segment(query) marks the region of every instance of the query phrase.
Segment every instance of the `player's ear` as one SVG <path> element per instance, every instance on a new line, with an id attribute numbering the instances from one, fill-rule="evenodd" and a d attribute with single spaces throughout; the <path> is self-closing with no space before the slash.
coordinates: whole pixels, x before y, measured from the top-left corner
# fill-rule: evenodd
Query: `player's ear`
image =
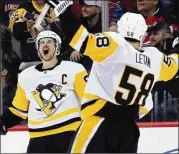
<path id="1" fill-rule="evenodd" d="M 56 53 L 56 55 L 59 55 L 60 54 L 60 50 L 57 50 Z"/>

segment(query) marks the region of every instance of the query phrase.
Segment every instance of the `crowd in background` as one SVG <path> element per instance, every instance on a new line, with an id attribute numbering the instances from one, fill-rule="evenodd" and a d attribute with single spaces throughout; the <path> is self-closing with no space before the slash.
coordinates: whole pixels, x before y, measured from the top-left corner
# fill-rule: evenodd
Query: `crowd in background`
<path id="1" fill-rule="evenodd" d="M 1 77 L 3 96 L 3 106 L 4 110 L 10 105 L 15 94 L 18 75 L 19 72 L 30 65 L 40 61 L 36 51 L 34 41 L 37 34 L 33 26 L 35 24 L 35 20 L 43 9 L 45 3 L 44 0 L 3 0 L 0 2 L 1 26 L 1 48 L 3 55 Z M 117 32 L 117 25 L 116 23 L 125 12 L 133 12 L 142 14 L 145 18 L 148 28 L 147 34 L 143 44 L 143 46 L 155 46 L 162 52 L 169 55 L 174 50 L 179 49 L 179 42 L 174 44 L 173 42 L 179 35 L 179 0 L 109 0 L 109 31 Z M 157 86 L 153 92 L 154 109 L 145 117 L 140 121 L 178 121 L 178 116 L 177 106 L 178 104 L 178 96 L 167 92 L 162 86 Z M 102 24 L 101 3 L 100 1 L 94 5 L 94 1 L 78 0 L 74 0 L 72 10 L 89 32 L 94 33 L 102 32 Z M 63 60 L 71 60 L 82 64 L 88 71 L 90 74 L 90 69 L 92 65 L 92 61 L 89 57 L 83 56 L 80 53 L 69 46 L 70 40 L 63 35 L 63 32 L 60 27 L 60 21 L 56 19 L 54 23 L 49 24 L 49 20 L 54 17 L 50 9 L 43 23 L 45 28 L 56 32 L 62 39 L 62 46 L 61 53 L 59 58 Z M 27 12 L 24 14 L 24 9 Z M 174 79 L 178 81 L 178 78 Z M 71 23 L 72 27 L 73 23 Z"/>

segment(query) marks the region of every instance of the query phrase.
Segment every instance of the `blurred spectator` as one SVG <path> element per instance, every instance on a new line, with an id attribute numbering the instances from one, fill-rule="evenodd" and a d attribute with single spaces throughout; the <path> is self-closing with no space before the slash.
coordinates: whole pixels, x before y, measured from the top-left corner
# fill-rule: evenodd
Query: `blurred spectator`
<path id="1" fill-rule="evenodd" d="M 82 11 L 80 19 L 82 24 L 85 26 L 90 33 L 97 33 L 102 32 L 102 20 L 101 15 L 102 17 L 101 8 L 102 4 L 100 0 L 79 0 L 79 4 L 81 5 L 81 11 Z M 92 60 L 88 57 L 83 55 L 83 57 L 78 51 L 74 51 L 70 46 L 69 50 L 71 54 L 70 57 L 71 62 L 72 61 L 75 61 L 81 63 L 86 69 L 89 72 L 91 68 L 92 64 Z M 113 0 L 112 0 L 110 1 L 109 2 L 109 21 L 113 23 L 118 21 L 122 15 L 122 10 L 119 4 L 115 2 L 113 2 Z M 76 15 L 76 13 L 73 7 L 72 6 L 72 10 L 75 15 Z M 109 29 L 114 30 L 115 30 L 115 26 L 113 26 Z M 75 5 L 77 5 L 76 2 L 75 0 Z M 78 15 L 78 10 L 77 13 Z"/>
<path id="2" fill-rule="evenodd" d="M 4 48 L 5 46 L 6 50 L 3 49 L 4 53 L 6 51 L 8 50 L 6 49 L 13 48 L 14 52 L 15 52 L 20 56 L 19 46 L 20 46 L 18 42 L 14 40 L 14 37 L 13 37 L 11 32 L 9 31 L 7 27 L 8 27 L 9 23 L 10 15 L 16 10 L 20 3 L 21 3 L 26 0 L 1 0 L 0 9 L 1 12 L 0 12 L 2 20 L 1 18 L 1 24 L 3 24 L 3 29 L 5 29 L 5 34 L 2 39 L 3 43 L 1 44 L 3 44 L 3 48 Z"/>
<path id="3" fill-rule="evenodd" d="M 2 15 L 2 23 L 7 26 L 9 25 L 9 19 L 11 14 L 18 8 L 19 4 L 23 2 L 24 1 L 26 0 L 1 0 L 0 5 L 1 3 L 0 8 Z"/>
<path id="4" fill-rule="evenodd" d="M 9 28 L 11 29 L 16 40 L 20 41 L 20 48 L 22 56 L 22 61 L 24 62 L 35 61 L 39 61 L 39 57 L 37 56 L 36 51 L 34 47 L 34 39 L 33 39 L 36 35 L 35 30 L 33 27 L 33 26 L 35 22 L 34 16 L 35 18 L 35 14 L 40 14 L 40 13 L 42 10 L 45 3 L 41 0 L 37 1 L 35 0 L 31 0 L 33 1 L 26 1 L 20 4 L 17 10 L 11 15 Z"/>
<path id="5" fill-rule="evenodd" d="M 81 5 L 82 9 L 82 14 L 80 18 L 81 23 L 86 27 L 89 32 L 94 33 L 102 32 L 102 27 L 101 10 L 101 1 L 87 0 L 79 0 L 79 4 Z M 90 70 L 92 65 L 92 61 L 89 57 L 80 55 L 80 52 L 76 51 L 70 47 L 69 48 L 70 54 L 71 52 L 70 59 L 71 61 L 75 61 L 81 63 L 89 73 Z"/>
<path id="6" fill-rule="evenodd" d="M 177 21 L 176 20 L 172 15 L 173 14 L 169 14 L 165 9 L 165 12 L 162 8 L 161 1 L 159 0 L 135 0 L 136 2 L 137 8 L 137 12 L 138 12 L 144 16 L 147 24 L 148 25 L 150 26 L 153 25 L 157 20 L 164 19 L 170 27 L 170 25 L 176 28 L 178 28 L 178 26 L 176 26 Z M 145 44 L 144 45 L 146 44 L 147 45 L 150 43 L 149 38 L 149 36 L 146 36 L 146 39 L 144 41 Z"/>
<path id="7" fill-rule="evenodd" d="M 2 55 L 2 59 L 4 59 L 8 60 L 9 63 L 13 63 L 16 67 L 20 67 L 19 66 L 21 62 L 20 58 L 17 54 L 12 48 L 12 45 L 11 40 L 7 40 L 7 38 L 11 38 L 11 35 L 8 29 L 5 25 L 0 25 L 1 27 L 1 43 Z"/>
<path id="8" fill-rule="evenodd" d="M 26 62 L 41 61 L 36 53 L 36 51 L 34 43 L 35 40 L 34 39 L 36 36 L 38 32 L 34 27 L 35 21 L 37 20 L 38 16 L 41 12 L 42 11 L 45 4 L 44 0 L 29 0 L 20 4 L 17 10 L 11 15 L 9 27 L 11 29 L 16 40 L 20 41 L 20 45 L 22 57 L 22 62 Z M 50 9 L 47 15 L 43 21 L 43 28 L 46 29 L 50 29 L 55 31 L 59 30 L 58 31 L 59 36 L 60 31 L 58 28 L 54 22 L 51 26 L 51 24 L 49 24 L 52 16 L 51 14 L 52 10 Z"/>
<path id="9" fill-rule="evenodd" d="M 170 24 L 174 24 L 176 23 L 176 19 L 175 18 L 170 15 L 172 14 L 168 14 L 168 13 L 165 9 L 165 13 L 162 9 L 162 6 L 160 0 L 136 0 L 137 6 L 137 11 L 141 14 L 146 18 L 146 21 L 148 25 L 152 25 L 158 18 L 163 17 L 169 25 Z"/>
<path id="10" fill-rule="evenodd" d="M 80 19 L 82 13 L 81 8 L 82 10 L 82 6 L 80 5 L 79 4 L 79 0 L 73 0 L 72 11 L 77 18 Z"/>
<path id="11" fill-rule="evenodd" d="M 3 24 L 0 25 L 1 27 L 1 47 L 3 51 L 8 51 L 6 50 L 12 49 L 11 36 L 11 35 L 10 31 L 9 31 L 7 26 Z"/>
<path id="12" fill-rule="evenodd" d="M 120 0 L 109 0 L 109 22 L 111 22 L 119 20 L 123 13 L 123 9 L 122 11 Z M 73 0 L 72 12 L 74 13 L 76 17 L 80 19 L 82 15 L 82 11 L 81 11 L 83 6 L 81 4 L 85 3 L 84 2 L 83 0 Z M 124 0 L 126 1 L 132 1 L 134 0 Z M 123 0 L 121 0 L 123 1 L 125 1 Z"/>
<path id="13" fill-rule="evenodd" d="M 82 23 L 88 30 L 89 31 L 92 33 L 101 32 L 102 30 L 102 24 L 101 20 L 102 22 L 101 15 L 101 1 L 97 1 L 91 0 L 92 1 L 86 0 L 80 0 L 79 2 L 82 7 L 82 14 L 81 19 L 80 17 Z"/>
<path id="14" fill-rule="evenodd" d="M 2 64 L 1 79 L 2 85 L 3 107 L 3 111 L 7 109 L 11 103 L 14 97 L 16 89 L 17 79 L 17 75 L 18 71 L 17 67 L 14 67 L 13 63 L 11 64 L 7 61 L 9 60 L 4 60 L 3 59 Z"/>
<path id="15" fill-rule="evenodd" d="M 171 31 L 168 25 L 165 21 L 157 21 L 151 26 L 149 26 L 148 31 L 150 38 L 150 46 L 153 46 L 157 48 L 162 52 L 166 54 L 169 54 L 171 49 L 172 49 L 172 42 L 171 35 Z"/>
<path id="16" fill-rule="evenodd" d="M 177 24 L 179 24 L 179 19 L 178 21 L 179 17 L 179 8 L 178 10 L 179 6 L 179 1 L 177 0 L 161 0 L 161 3 L 163 11 L 166 11 L 167 9 L 167 13 L 170 14 L 175 18 L 176 18 Z"/>
<path id="17" fill-rule="evenodd" d="M 175 16 L 177 20 L 177 24 L 179 25 L 179 8 L 178 10 L 179 6 L 179 1 L 177 0 L 176 0 L 175 11 L 174 9 Z"/>
<path id="18" fill-rule="evenodd" d="M 117 22 L 119 20 L 123 13 L 123 7 L 122 9 L 121 4 L 119 0 L 109 0 L 109 23 L 113 22 Z"/>
<path id="19" fill-rule="evenodd" d="M 120 6 L 122 7 L 124 13 L 129 12 L 134 12 L 136 8 L 134 0 L 112 0 L 110 1 L 114 1 L 118 2 L 116 1 L 120 2 Z"/>

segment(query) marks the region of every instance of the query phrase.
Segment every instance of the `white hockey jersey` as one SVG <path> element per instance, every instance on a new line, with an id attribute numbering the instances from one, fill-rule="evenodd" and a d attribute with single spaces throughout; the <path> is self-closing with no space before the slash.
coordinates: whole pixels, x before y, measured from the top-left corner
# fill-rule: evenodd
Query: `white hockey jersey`
<path id="1" fill-rule="evenodd" d="M 152 98 L 150 93 L 155 82 L 159 80 L 167 81 L 174 77 L 178 69 L 178 55 L 174 54 L 168 57 L 153 47 L 146 47 L 141 49 L 140 51 L 131 46 L 120 34 L 113 32 L 100 33 L 95 35 L 91 34 L 82 26 L 81 26 L 76 33 L 72 39 L 70 45 L 78 51 L 85 45 L 84 54 L 90 57 L 94 61 L 86 87 L 82 102 L 82 118 L 85 119 L 93 115 L 105 115 L 111 109 L 110 114 L 112 114 L 117 106 L 140 106 L 140 110 L 139 115 L 141 117 L 148 113 L 153 107 L 153 103 Z M 111 104 L 114 106 L 111 108 Z"/>
<path id="2" fill-rule="evenodd" d="M 33 66 L 24 70 L 19 76 L 18 83 L 18 88 L 16 94 L 12 103 L 13 106 L 8 109 L 15 115 L 24 119 L 28 116 L 28 124 L 30 136 L 32 138 L 60 133 L 63 132 L 76 130 L 79 125 L 81 120 L 80 115 L 80 101 L 82 97 L 86 83 L 87 74 L 86 71 L 82 65 L 68 61 L 63 61 L 52 69 L 44 70 L 39 69 L 41 64 L 36 66 Z"/>

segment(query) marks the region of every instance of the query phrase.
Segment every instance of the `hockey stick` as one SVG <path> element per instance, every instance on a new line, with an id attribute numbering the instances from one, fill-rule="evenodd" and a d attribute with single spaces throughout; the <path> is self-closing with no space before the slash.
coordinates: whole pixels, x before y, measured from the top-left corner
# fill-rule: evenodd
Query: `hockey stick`
<path id="1" fill-rule="evenodd" d="M 50 7 L 50 5 L 46 3 L 44 7 L 37 20 L 36 21 L 35 26 L 34 24 L 34 28 L 38 30 L 39 32 L 43 30 L 44 29 L 41 25 L 41 24 L 44 19 L 44 18 L 48 11 Z"/>

